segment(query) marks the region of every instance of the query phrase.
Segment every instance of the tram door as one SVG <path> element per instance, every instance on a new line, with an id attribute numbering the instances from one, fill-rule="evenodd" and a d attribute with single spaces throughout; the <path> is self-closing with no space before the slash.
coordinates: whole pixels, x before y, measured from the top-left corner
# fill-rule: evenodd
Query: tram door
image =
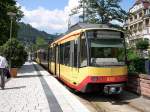
<path id="1" fill-rule="evenodd" d="M 72 78 L 73 84 L 76 84 L 78 80 L 78 75 L 79 71 L 77 59 L 78 59 L 78 39 L 74 40 L 71 42 L 71 57 L 72 65 L 71 63 L 72 69 Z"/>

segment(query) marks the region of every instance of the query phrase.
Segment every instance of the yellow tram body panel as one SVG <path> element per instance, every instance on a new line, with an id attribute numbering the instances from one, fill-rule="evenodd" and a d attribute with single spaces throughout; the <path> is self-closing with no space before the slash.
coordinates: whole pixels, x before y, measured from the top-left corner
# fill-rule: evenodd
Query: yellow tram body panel
<path id="1" fill-rule="evenodd" d="M 79 71 L 79 75 L 78 80 L 79 82 L 78 83 L 82 82 L 87 76 L 104 76 L 102 77 L 107 76 L 105 77 L 109 76 L 114 77 L 123 76 L 127 75 L 127 67 L 125 66 L 121 67 L 108 67 L 110 68 L 104 67 L 90 67 L 80 68 Z"/>
<path id="2" fill-rule="evenodd" d="M 90 67 L 78 68 L 74 68 L 70 67 L 60 64 L 60 73 L 58 72 L 59 66 L 59 64 L 57 64 L 56 71 L 57 71 L 56 75 L 65 82 L 69 85 L 75 86 L 79 86 L 86 78 L 90 76 L 91 77 L 106 77 L 105 81 L 107 81 L 105 82 L 102 83 L 112 82 L 118 82 L 118 80 L 114 79 L 120 77 L 120 76 L 126 78 L 127 76 L 127 68 L 126 66 L 118 67 Z M 55 63 L 53 61 L 51 64 L 51 69 L 50 71 L 54 74 L 55 67 Z M 122 79 L 125 81 L 126 81 L 126 79 Z M 110 78 L 111 77 L 113 78 Z"/>
<path id="3" fill-rule="evenodd" d="M 40 64 L 40 60 L 38 56 L 36 59 L 36 62 Z"/>

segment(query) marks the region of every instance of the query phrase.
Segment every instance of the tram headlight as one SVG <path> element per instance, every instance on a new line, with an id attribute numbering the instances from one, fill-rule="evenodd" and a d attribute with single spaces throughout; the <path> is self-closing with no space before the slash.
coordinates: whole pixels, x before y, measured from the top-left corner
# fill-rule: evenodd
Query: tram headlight
<path id="1" fill-rule="evenodd" d="M 115 87 L 111 87 L 110 90 L 111 94 L 112 93 L 116 92 L 116 88 Z"/>

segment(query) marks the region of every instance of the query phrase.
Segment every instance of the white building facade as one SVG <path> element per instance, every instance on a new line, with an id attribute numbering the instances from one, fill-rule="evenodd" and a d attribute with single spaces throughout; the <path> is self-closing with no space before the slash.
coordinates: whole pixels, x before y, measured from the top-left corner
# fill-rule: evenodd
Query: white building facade
<path id="1" fill-rule="evenodd" d="M 136 2 L 133 6 L 133 7 L 129 9 L 130 16 L 129 14 L 128 19 L 126 22 L 125 27 L 129 32 L 128 35 L 128 40 L 130 45 L 135 45 L 136 42 L 141 39 L 149 39 L 150 42 L 150 0 L 136 0 Z"/>

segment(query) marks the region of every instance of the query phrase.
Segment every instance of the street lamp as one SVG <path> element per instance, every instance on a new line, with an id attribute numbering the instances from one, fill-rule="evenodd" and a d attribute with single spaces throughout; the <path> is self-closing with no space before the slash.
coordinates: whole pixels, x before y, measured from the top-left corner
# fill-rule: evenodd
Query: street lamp
<path id="1" fill-rule="evenodd" d="M 10 28 L 10 39 L 11 41 L 12 31 L 12 27 L 13 19 L 16 15 L 16 13 L 10 12 L 8 12 L 7 15 L 10 16 L 11 21 Z"/>
<path id="2" fill-rule="evenodd" d="M 12 33 L 12 29 L 13 19 L 16 15 L 16 13 L 10 12 L 8 12 L 7 15 L 10 16 L 11 21 L 10 26 L 10 35 L 9 40 L 10 38 L 10 42 L 11 44 Z M 11 53 L 10 53 L 9 66 L 10 67 L 9 70 L 11 67 Z"/>

